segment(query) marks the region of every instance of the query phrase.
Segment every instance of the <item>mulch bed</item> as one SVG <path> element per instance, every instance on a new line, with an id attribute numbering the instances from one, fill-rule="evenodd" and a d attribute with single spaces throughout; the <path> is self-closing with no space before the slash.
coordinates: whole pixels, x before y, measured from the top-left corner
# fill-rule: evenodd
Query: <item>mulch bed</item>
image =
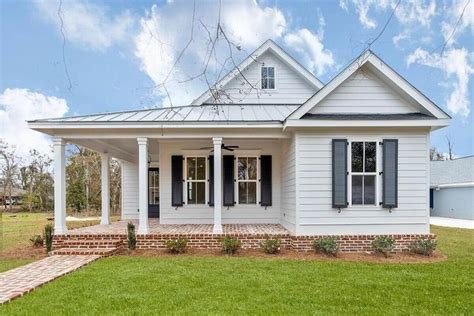
<path id="1" fill-rule="evenodd" d="M 281 260 L 322 261 L 344 261 L 355 262 L 378 263 L 407 263 L 411 264 L 440 262 L 447 260 L 448 257 L 437 251 L 431 256 L 426 256 L 409 253 L 399 253 L 393 254 L 386 258 L 381 255 L 376 255 L 369 253 L 340 253 L 335 257 L 313 252 L 303 253 L 284 249 L 278 254 L 273 255 L 267 254 L 260 250 L 254 249 L 242 249 L 237 253 L 231 257 L 254 258 L 261 258 Z M 131 251 L 127 249 L 122 249 L 117 255 L 127 256 L 148 257 L 172 257 L 177 256 L 190 257 L 194 256 L 205 257 L 218 257 L 229 256 L 220 250 L 212 250 L 190 249 L 184 254 L 171 254 L 166 250 L 161 249 L 153 250 L 135 250 Z"/>
<path id="2" fill-rule="evenodd" d="M 7 251 L 0 252 L 0 260 L 5 259 L 33 259 L 37 260 L 48 256 L 47 255 L 45 248 L 41 247 L 36 247 L 30 246 L 28 247 L 19 248 Z"/>

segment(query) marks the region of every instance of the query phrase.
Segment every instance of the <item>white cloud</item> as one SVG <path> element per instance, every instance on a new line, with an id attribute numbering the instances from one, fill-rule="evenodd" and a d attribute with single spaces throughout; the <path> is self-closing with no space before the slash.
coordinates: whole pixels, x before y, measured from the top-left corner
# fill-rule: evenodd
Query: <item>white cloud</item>
<path id="1" fill-rule="evenodd" d="M 10 144 L 16 147 L 16 153 L 21 157 L 28 157 L 29 149 L 35 149 L 43 153 L 50 154 L 50 147 L 51 142 L 49 137 L 38 132 L 30 130 L 27 125 L 26 120 L 54 117 L 62 117 L 68 110 L 67 102 L 63 99 L 52 96 L 46 96 L 40 93 L 31 91 L 27 89 L 7 88 L 0 96 L 0 138 Z"/>
<path id="2" fill-rule="evenodd" d="M 450 96 L 446 99 L 446 106 L 452 113 L 461 115 L 467 117 L 470 112 L 469 85 L 470 77 L 474 72 L 473 57 L 469 56 L 469 52 L 464 48 L 457 49 L 453 48 L 448 50 L 442 55 L 435 53 L 430 53 L 418 47 L 413 53 L 408 56 L 407 61 L 408 66 L 415 63 L 439 69 L 444 73 L 447 79 L 453 81 L 448 81 L 447 85 L 452 89 Z"/>
<path id="3" fill-rule="evenodd" d="M 323 43 L 325 22 L 321 13 L 319 13 L 319 28 L 317 34 L 315 34 L 306 28 L 300 29 L 292 33 L 285 35 L 284 40 L 286 45 L 302 55 L 304 61 L 308 66 L 310 70 L 316 73 L 316 75 L 320 76 L 326 73 L 330 69 L 335 66 L 335 61 L 332 52 L 326 48 L 325 48 Z"/>
<path id="4" fill-rule="evenodd" d="M 201 94 L 208 86 L 203 75 L 194 80 L 188 81 L 192 77 L 201 74 L 207 59 L 210 45 L 207 31 L 211 32 L 211 38 L 215 35 L 218 18 L 218 6 L 213 2 L 199 2 L 196 6 L 193 40 L 175 68 L 171 70 L 180 53 L 190 39 L 193 7 L 189 1 L 174 1 L 161 6 L 153 5 L 151 9 L 140 21 L 140 31 L 135 38 L 135 55 L 139 59 L 141 68 L 152 80 L 157 86 L 156 93 L 164 98 L 163 105 L 170 105 L 170 99 L 174 105 L 185 105 Z M 269 38 L 274 39 L 280 38 L 286 30 L 286 21 L 282 12 L 274 7 L 267 7 L 259 4 L 253 0 L 246 1 L 222 1 L 221 23 L 225 33 L 233 43 L 242 48 L 240 52 L 234 48 L 234 59 L 237 63 L 242 57 L 246 57 L 252 50 Z M 229 60 L 229 48 L 220 33 L 221 40 L 217 43 L 214 56 L 210 59 L 208 71 L 210 85 L 214 83 L 214 79 L 235 67 Z M 166 80 L 166 90 L 160 85 Z"/>
<path id="5" fill-rule="evenodd" d="M 134 18 L 127 10 L 115 16 L 111 16 L 106 7 L 83 1 L 67 1 L 63 0 L 61 7 L 61 14 L 63 21 L 63 30 L 67 40 L 84 48 L 103 52 L 114 44 L 122 42 L 129 38 L 131 29 L 134 23 Z M 43 19 L 57 27 L 59 33 L 60 31 L 60 19 L 58 14 L 59 2 L 55 1 L 40 0 L 35 3 Z"/>
<path id="6" fill-rule="evenodd" d="M 469 30 L 471 34 L 474 33 L 474 1 L 467 2 L 464 0 L 455 0 L 444 8 L 445 14 L 447 15 L 447 19 L 441 23 L 441 27 L 443 36 L 448 46 L 452 45 L 456 40 L 465 30 Z M 461 20 L 459 20 L 464 9 L 464 13 Z M 453 30 L 456 25 L 458 26 L 453 34 Z"/>

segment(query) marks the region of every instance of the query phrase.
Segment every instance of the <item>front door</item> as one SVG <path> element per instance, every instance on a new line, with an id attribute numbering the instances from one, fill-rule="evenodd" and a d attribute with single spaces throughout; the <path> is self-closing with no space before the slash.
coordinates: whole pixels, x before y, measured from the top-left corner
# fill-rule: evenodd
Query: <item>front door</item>
<path id="1" fill-rule="evenodd" d="M 159 213 L 160 215 L 159 208 L 159 168 L 149 168 L 148 173 L 148 214 L 149 218 L 160 218 Z"/>

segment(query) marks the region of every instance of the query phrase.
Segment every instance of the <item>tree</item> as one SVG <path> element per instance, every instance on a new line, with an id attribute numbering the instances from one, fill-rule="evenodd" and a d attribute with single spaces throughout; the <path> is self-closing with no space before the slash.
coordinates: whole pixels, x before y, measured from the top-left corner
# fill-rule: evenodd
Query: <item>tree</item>
<path id="1" fill-rule="evenodd" d="M 452 140 L 450 136 L 446 135 L 446 139 L 448 148 L 448 158 L 449 160 L 453 160 L 454 158 L 454 152 L 453 154 L 454 146 L 454 140 Z"/>
<path id="2" fill-rule="evenodd" d="M 18 187 L 19 169 L 19 165 L 20 159 L 16 156 L 14 147 L 9 146 L 5 141 L 0 141 L 0 169 L 1 175 L 0 180 L 3 190 L 3 198 L 5 209 L 7 197 L 11 202 L 13 190 Z M 12 203 L 9 203 L 9 208 L 12 209 Z"/>
<path id="3" fill-rule="evenodd" d="M 441 153 L 435 148 L 437 147 L 432 147 L 430 150 L 430 161 L 434 161 L 445 160 L 443 153 Z"/>

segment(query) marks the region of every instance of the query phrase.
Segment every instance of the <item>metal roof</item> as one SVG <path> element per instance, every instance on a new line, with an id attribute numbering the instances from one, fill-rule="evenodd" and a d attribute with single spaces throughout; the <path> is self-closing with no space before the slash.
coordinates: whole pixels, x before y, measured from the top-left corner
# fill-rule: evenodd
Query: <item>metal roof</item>
<path id="1" fill-rule="evenodd" d="M 419 113 L 393 114 L 363 114 L 349 113 L 327 114 L 314 114 L 308 113 L 304 115 L 303 114 L 302 119 L 317 120 L 413 120 L 432 119 L 435 117 Z"/>
<path id="2" fill-rule="evenodd" d="M 220 104 L 218 105 L 215 104 L 211 105 L 196 105 L 177 107 L 158 108 L 97 114 L 56 118 L 35 120 L 29 122 L 74 123 L 95 122 L 99 123 L 114 122 L 217 122 L 283 122 L 287 116 L 293 112 L 300 105 L 274 104 Z"/>
<path id="3" fill-rule="evenodd" d="M 458 158 L 453 160 L 437 161 L 431 161 L 430 169 L 431 179 L 431 186 L 446 184 L 465 183 L 474 182 L 474 156 L 467 156 L 469 157 Z"/>

